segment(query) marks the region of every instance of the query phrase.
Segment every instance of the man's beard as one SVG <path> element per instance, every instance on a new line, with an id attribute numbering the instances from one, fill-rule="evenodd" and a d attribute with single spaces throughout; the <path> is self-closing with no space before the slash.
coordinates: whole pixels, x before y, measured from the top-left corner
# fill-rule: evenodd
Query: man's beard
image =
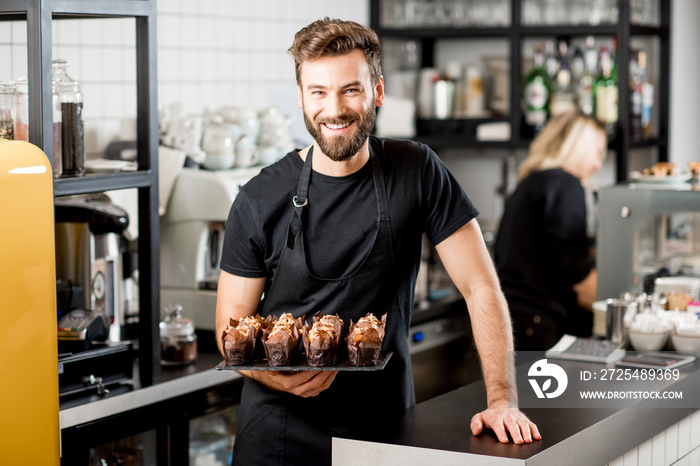
<path id="1" fill-rule="evenodd" d="M 319 146 L 322 152 L 332 160 L 336 162 L 341 162 L 349 159 L 359 152 L 370 134 L 374 126 L 376 117 L 376 108 L 370 107 L 361 116 L 354 112 L 350 112 L 338 118 L 320 118 L 313 122 L 309 119 L 304 111 L 304 121 L 307 129 Z M 327 138 L 322 134 L 321 124 L 341 124 L 354 121 L 357 127 L 351 134 L 340 136 L 334 136 Z"/>

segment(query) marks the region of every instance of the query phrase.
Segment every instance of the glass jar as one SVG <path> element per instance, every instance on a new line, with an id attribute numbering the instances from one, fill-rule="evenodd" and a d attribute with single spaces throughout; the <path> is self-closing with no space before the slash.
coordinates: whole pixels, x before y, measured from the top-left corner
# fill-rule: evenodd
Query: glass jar
<path id="1" fill-rule="evenodd" d="M 16 80 L 15 100 L 15 117 L 14 136 L 16 140 L 21 140 L 29 142 L 29 106 L 28 83 L 27 77 L 23 77 Z M 53 132 L 53 169 L 54 177 L 58 177 L 62 174 L 61 139 L 61 106 L 59 97 L 54 85 L 52 89 Z"/>
<path id="2" fill-rule="evenodd" d="M 54 157 L 53 172 L 55 179 L 61 176 L 63 172 L 62 144 L 61 103 L 55 82 L 52 85 L 52 100 L 53 122 L 53 151 Z"/>
<path id="3" fill-rule="evenodd" d="M 14 128 L 15 110 L 14 99 L 16 87 L 15 83 L 12 81 L 0 81 L 0 138 L 12 140 L 14 139 Z"/>
<path id="4" fill-rule="evenodd" d="M 53 60 L 53 82 L 59 98 L 61 109 L 61 137 L 62 175 L 79 176 L 83 174 L 85 166 L 84 143 L 84 125 L 82 116 L 83 98 L 80 88 L 79 82 L 69 77 L 66 72 L 68 64 L 66 60 Z"/>
<path id="5" fill-rule="evenodd" d="M 195 361 L 197 357 L 197 338 L 194 325 L 192 321 L 182 316 L 182 306 L 178 304 L 174 304 L 168 306 L 165 310 L 165 318 L 160 323 L 161 364 L 166 365 L 182 365 L 191 363 Z"/>
<path id="6" fill-rule="evenodd" d="M 29 118 L 28 114 L 29 110 L 28 95 L 28 84 L 27 77 L 23 77 L 16 80 L 15 101 L 15 121 L 14 134 L 15 140 L 20 140 L 29 142 L 29 135 L 28 128 Z"/>

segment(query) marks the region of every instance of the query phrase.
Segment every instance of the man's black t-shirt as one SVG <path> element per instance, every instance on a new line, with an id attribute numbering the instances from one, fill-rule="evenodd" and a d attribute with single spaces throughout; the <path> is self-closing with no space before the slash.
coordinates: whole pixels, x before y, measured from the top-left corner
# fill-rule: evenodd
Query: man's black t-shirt
<path id="1" fill-rule="evenodd" d="M 421 238 L 423 232 L 436 245 L 477 216 L 478 212 L 458 183 L 433 151 L 425 145 L 409 141 L 370 137 L 371 156 L 377 156 L 381 165 L 389 203 L 393 249 L 402 307 L 412 302 L 415 279 L 420 260 Z M 339 278 L 347 275 L 359 267 L 372 246 L 377 227 L 377 204 L 370 162 L 349 176 L 331 177 L 312 171 L 308 197 L 310 202 L 305 208 L 305 236 L 308 266 L 312 274 L 324 278 Z M 294 209 L 292 199 L 296 193 L 303 162 L 297 151 L 292 151 L 279 161 L 264 169 L 241 189 L 232 206 L 226 226 L 221 269 L 236 276 L 273 278 L 286 237 L 289 220 Z"/>

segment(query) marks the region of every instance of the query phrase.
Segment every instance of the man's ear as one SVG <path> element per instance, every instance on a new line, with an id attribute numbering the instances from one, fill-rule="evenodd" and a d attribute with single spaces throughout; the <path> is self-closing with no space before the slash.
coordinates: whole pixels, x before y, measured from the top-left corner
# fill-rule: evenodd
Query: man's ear
<path id="1" fill-rule="evenodd" d="M 385 95 L 384 92 L 384 87 L 383 76 L 380 76 L 378 81 L 376 85 L 375 86 L 375 107 L 379 107 L 383 104 Z"/>
<path id="2" fill-rule="evenodd" d="M 302 85 L 298 85 L 297 88 L 297 92 L 298 96 L 297 97 L 298 99 L 297 104 L 299 108 L 303 108 L 303 98 L 301 86 Z"/>

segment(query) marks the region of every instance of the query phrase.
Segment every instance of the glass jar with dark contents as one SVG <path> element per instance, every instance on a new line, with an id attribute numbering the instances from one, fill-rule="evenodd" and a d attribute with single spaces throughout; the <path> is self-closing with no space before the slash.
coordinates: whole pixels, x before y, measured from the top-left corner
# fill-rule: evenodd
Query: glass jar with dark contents
<path id="1" fill-rule="evenodd" d="M 68 64 L 65 60 L 54 60 L 52 65 L 53 69 L 53 83 L 58 94 L 61 110 L 61 129 L 62 175 L 67 176 L 80 176 L 84 173 L 85 165 L 84 142 L 84 124 L 82 115 L 83 105 L 83 96 L 81 92 L 79 82 L 66 75 Z"/>
<path id="2" fill-rule="evenodd" d="M 195 361 L 197 357 L 197 338 L 194 325 L 192 321 L 182 316 L 183 307 L 178 304 L 174 304 L 168 306 L 165 310 L 165 318 L 160 323 L 161 360 L 161 364 L 166 365 L 182 365 L 191 363 Z"/>

